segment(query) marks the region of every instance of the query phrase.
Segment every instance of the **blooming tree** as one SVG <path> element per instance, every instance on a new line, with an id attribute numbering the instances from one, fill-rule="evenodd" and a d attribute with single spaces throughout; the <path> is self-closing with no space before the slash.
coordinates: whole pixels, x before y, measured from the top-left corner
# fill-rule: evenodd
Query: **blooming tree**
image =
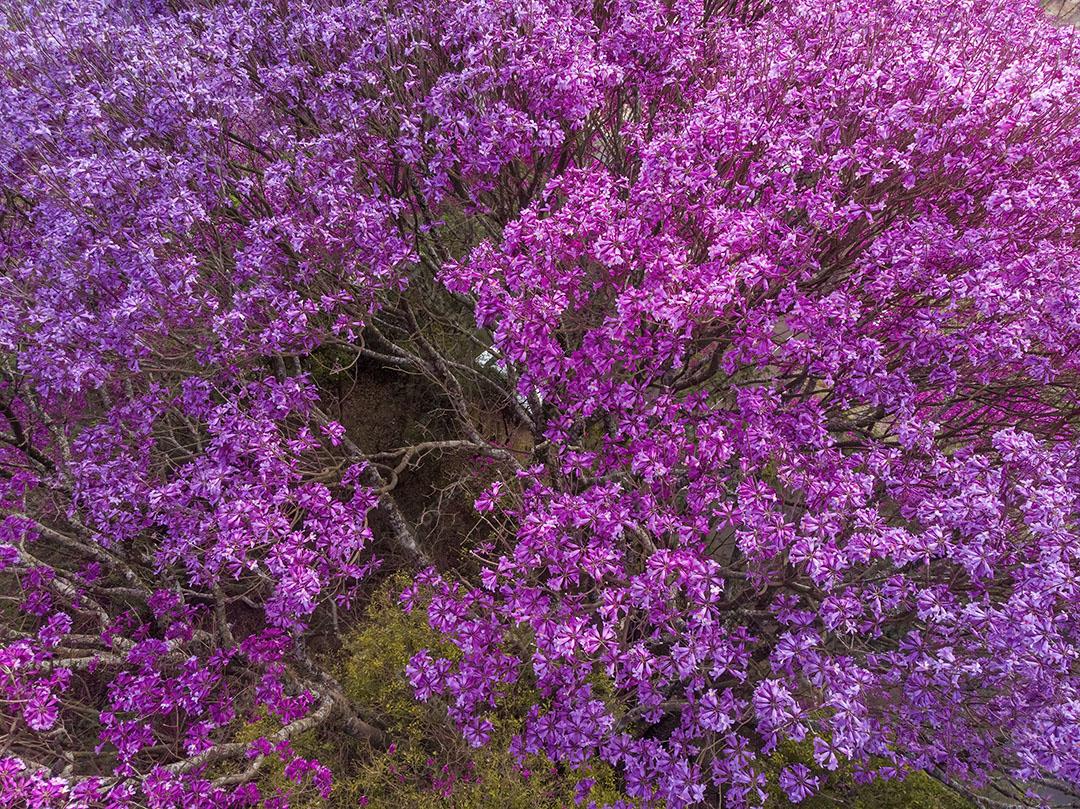
<path id="1" fill-rule="evenodd" d="M 412 566 L 431 623 L 461 650 L 452 661 L 421 651 L 407 668 L 418 698 L 441 706 L 473 745 L 488 742 L 491 712 L 508 684 L 527 678 L 540 694 L 514 747 L 572 767 L 603 759 L 642 804 L 755 806 L 766 798 L 765 758 L 784 740 L 809 744 L 815 765 L 790 764 L 777 781 L 791 802 L 806 799 L 842 764 L 866 780 L 925 770 L 962 789 L 1018 784 L 1076 793 L 1080 770 L 1080 42 L 1023 1 L 487 0 L 154 2 L 37 0 L 2 4 L 0 366 L 0 633 L 0 805 L 40 807 L 286 805 L 288 794 L 260 794 L 259 771 L 279 757 L 290 780 L 330 794 L 333 774 L 290 742 L 311 727 L 334 727 L 381 745 L 392 741 L 307 644 L 320 627 L 339 628 L 382 558 Z M 340 374 L 359 362 L 422 378 L 440 434 L 375 454 L 340 424 L 322 368 Z M 474 492 L 479 564 L 433 565 L 441 537 L 397 500 L 398 478 L 433 456 L 462 456 L 461 488 Z M 236 742 L 236 725 L 262 711 L 281 728 L 251 744 Z"/>

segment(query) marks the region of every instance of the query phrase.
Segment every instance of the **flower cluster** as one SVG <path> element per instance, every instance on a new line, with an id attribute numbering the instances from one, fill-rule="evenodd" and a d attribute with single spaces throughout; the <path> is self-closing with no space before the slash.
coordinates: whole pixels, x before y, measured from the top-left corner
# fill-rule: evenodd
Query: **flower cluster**
<path id="1" fill-rule="evenodd" d="M 1078 107 L 1075 35 L 1039 23 L 1028 8 L 967 3 L 784 2 L 749 26 L 736 18 L 713 23 L 722 47 L 692 69 L 691 91 L 652 116 L 627 112 L 620 160 L 599 158 L 566 170 L 495 239 L 442 270 L 450 289 L 475 296 L 477 319 L 519 374 L 519 392 L 545 402 L 547 461 L 516 474 L 519 494 L 500 503 L 511 523 L 480 592 L 447 592 L 432 605 L 432 626 L 449 628 L 465 656 L 438 689 L 474 736 L 500 684 L 529 672 L 546 696 L 523 733 L 522 747 L 575 765 L 594 756 L 623 767 L 632 795 L 672 807 L 692 806 L 715 789 L 733 806 L 765 800 L 761 756 L 783 740 L 810 741 L 823 772 L 848 761 L 886 778 L 906 768 L 933 769 L 978 784 L 1003 769 L 1022 779 L 1080 779 L 1078 572 L 1080 455 L 1076 429 L 1080 334 Z M 812 794 L 820 781 L 801 765 L 784 771 L 779 784 L 793 802 Z M 509 650 L 524 627 L 535 647 L 516 667 L 490 644 Z"/>
<path id="2" fill-rule="evenodd" d="M 330 775 L 316 763 L 285 754 L 290 737 L 333 718 L 378 739 L 305 645 L 314 625 L 336 625 L 374 566 L 370 513 L 380 508 L 400 551 L 424 558 L 377 468 L 327 411 L 304 359 L 322 345 L 361 345 L 371 317 L 438 256 L 429 248 L 437 211 L 510 217 L 503 184 L 523 162 L 549 163 L 619 77 L 594 40 L 585 2 L 343 3 L 324 0 L 219 4 L 39 1 L 0 8 L 3 190 L 0 297 L 0 499 L 0 571 L 19 611 L 5 626 L 0 711 L 11 733 L 0 800 L 4 805 L 240 805 L 260 798 L 251 786 L 266 756 L 289 757 L 286 776 L 313 774 L 324 792 Z M 259 748 L 228 741 L 236 722 L 261 712 L 275 716 L 283 730 Z M 228 762 L 241 769 L 207 780 Z"/>

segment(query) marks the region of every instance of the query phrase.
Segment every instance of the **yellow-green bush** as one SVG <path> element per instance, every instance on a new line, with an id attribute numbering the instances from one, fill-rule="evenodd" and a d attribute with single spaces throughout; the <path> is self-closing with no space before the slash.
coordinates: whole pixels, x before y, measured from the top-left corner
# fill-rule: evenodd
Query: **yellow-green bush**
<path id="1" fill-rule="evenodd" d="M 339 733 L 312 731 L 292 740 L 297 754 L 317 758 L 334 772 L 335 787 L 330 801 L 323 801 L 312 788 L 297 788 L 284 778 L 281 762 L 268 762 L 261 781 L 266 795 L 278 789 L 293 792 L 292 804 L 300 809 L 354 809 L 365 805 L 371 809 L 560 809 L 573 805 L 577 785 L 586 778 L 595 780 L 586 798 L 601 805 L 623 798 L 615 771 L 601 763 L 586 771 L 567 771 L 538 756 L 527 762 L 524 773 L 507 750 L 510 738 L 520 729 L 522 716 L 538 695 L 525 681 L 506 691 L 497 715 L 492 743 L 479 750 L 470 749 L 453 728 L 439 705 L 417 702 L 403 672 L 410 658 L 422 649 L 453 658 L 456 650 L 428 626 L 422 608 L 406 615 L 394 596 L 407 582 L 393 579 L 377 593 L 360 627 L 345 639 L 336 668 L 348 696 L 371 713 L 395 743 L 389 751 L 373 750 L 364 742 Z M 856 786 L 848 769 L 830 774 L 822 791 L 800 804 L 800 809 L 972 809 L 965 800 L 922 773 L 913 774 L 903 780 Z M 790 806 L 778 785 L 778 775 L 785 764 L 800 762 L 813 766 L 810 745 L 784 744 L 766 761 L 770 809 Z M 245 726 L 238 738 L 249 741 L 274 732 L 278 726 L 265 719 Z M 452 780 L 452 789 L 440 788 Z"/>
<path id="2" fill-rule="evenodd" d="M 959 795 L 924 773 L 911 773 L 904 780 L 877 781 L 864 785 L 855 784 L 850 767 L 841 767 L 823 779 L 823 786 L 820 792 L 798 804 L 800 809 L 836 809 L 843 806 L 852 809 L 973 809 L 972 805 Z M 792 805 L 784 796 L 778 784 L 779 773 L 785 765 L 796 763 L 804 763 L 817 773 L 819 769 L 813 765 L 812 746 L 808 742 L 800 744 L 786 743 L 781 745 L 768 760 L 766 768 L 770 797 L 765 809 L 781 809 Z"/>
<path id="3" fill-rule="evenodd" d="M 602 764 L 585 771 L 567 771 L 538 756 L 521 768 L 507 749 L 510 738 L 520 729 L 521 717 L 536 695 L 524 683 L 508 691 L 496 717 L 492 744 L 475 751 L 462 740 L 439 706 L 416 701 L 403 671 L 412 655 L 425 647 L 436 654 L 453 657 L 455 650 L 428 626 L 423 609 L 405 614 L 394 596 L 406 582 L 391 580 L 375 597 L 361 626 L 344 640 L 337 672 L 348 696 L 367 710 L 386 730 L 394 745 L 388 751 L 374 750 L 362 742 L 337 733 L 310 731 L 292 741 L 298 755 L 317 758 L 333 771 L 335 785 L 331 799 L 325 802 L 310 788 L 298 788 L 285 779 L 281 762 L 268 762 L 260 783 L 265 795 L 279 790 L 292 792 L 292 804 L 299 809 L 368 807 L 372 809 L 559 809 L 572 805 L 579 782 L 594 779 L 586 799 L 601 805 L 624 797 L 618 790 L 614 770 Z M 247 741 L 273 733 L 279 726 L 265 719 L 245 726 L 237 738 Z M 453 789 L 442 788 L 450 781 Z"/>

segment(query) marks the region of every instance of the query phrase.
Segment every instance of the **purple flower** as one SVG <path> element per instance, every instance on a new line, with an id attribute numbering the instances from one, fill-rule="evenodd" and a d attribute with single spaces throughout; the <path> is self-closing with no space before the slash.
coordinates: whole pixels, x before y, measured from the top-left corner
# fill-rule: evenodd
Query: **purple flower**
<path id="1" fill-rule="evenodd" d="M 809 768 L 802 764 L 797 763 L 784 768 L 779 777 L 779 784 L 788 798 L 793 803 L 798 803 L 814 794 L 817 790 L 819 785 L 819 779 L 811 774 Z"/>

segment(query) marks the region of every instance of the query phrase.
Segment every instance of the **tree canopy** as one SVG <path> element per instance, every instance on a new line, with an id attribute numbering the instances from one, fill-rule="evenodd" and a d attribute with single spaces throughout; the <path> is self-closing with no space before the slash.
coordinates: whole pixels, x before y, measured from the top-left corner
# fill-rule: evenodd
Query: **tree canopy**
<path id="1" fill-rule="evenodd" d="M 0 805 L 38 808 L 288 806 L 289 788 L 265 794 L 259 773 L 279 761 L 285 783 L 332 793 L 332 769 L 292 747 L 304 732 L 332 726 L 379 749 L 394 744 L 392 728 L 344 686 L 332 650 L 389 569 L 407 571 L 403 608 L 422 611 L 441 642 L 413 654 L 404 671 L 418 699 L 442 714 L 470 745 L 503 744 L 493 719 L 517 684 L 532 696 L 507 750 L 572 769 L 603 765 L 619 782 L 614 806 L 758 806 L 767 800 L 771 755 L 791 743 L 811 752 L 775 776 L 788 801 L 806 800 L 839 768 L 866 782 L 923 770 L 975 797 L 995 783 L 997 801 L 1023 802 L 1025 789 L 1080 790 L 1080 40 L 1023 0 L 6 0 L 0 17 Z M 368 446 L 340 386 L 366 368 L 417 381 L 412 403 L 429 414 L 393 446 Z M 416 503 L 402 496 L 403 479 L 437 463 L 442 477 Z M 254 740 L 236 731 L 259 716 L 273 725 Z"/>

